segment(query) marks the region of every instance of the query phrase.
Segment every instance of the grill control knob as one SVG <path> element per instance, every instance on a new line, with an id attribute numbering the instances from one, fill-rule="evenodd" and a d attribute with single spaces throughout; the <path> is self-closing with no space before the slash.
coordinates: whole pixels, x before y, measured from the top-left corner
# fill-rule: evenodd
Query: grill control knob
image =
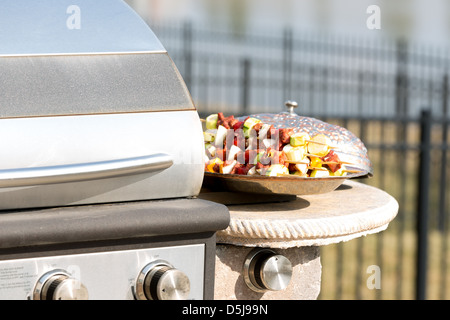
<path id="1" fill-rule="evenodd" d="M 136 282 L 135 295 L 138 300 L 184 300 L 188 298 L 190 291 L 190 282 L 188 277 L 181 271 L 176 269 L 169 263 L 163 260 L 156 260 L 145 266 L 141 271 Z"/>
<path id="2" fill-rule="evenodd" d="M 244 281 L 250 289 L 257 292 L 274 291 L 284 290 L 288 285 L 292 276 L 292 264 L 285 256 L 277 254 L 272 250 L 268 249 L 260 249 L 258 248 L 251 251 L 246 258 L 244 265 L 243 272 Z"/>
<path id="3" fill-rule="evenodd" d="M 53 270 L 43 275 L 36 284 L 33 295 L 33 299 L 38 300 L 88 300 L 88 292 L 86 287 L 77 279 L 70 276 L 69 274 L 62 270 Z"/>

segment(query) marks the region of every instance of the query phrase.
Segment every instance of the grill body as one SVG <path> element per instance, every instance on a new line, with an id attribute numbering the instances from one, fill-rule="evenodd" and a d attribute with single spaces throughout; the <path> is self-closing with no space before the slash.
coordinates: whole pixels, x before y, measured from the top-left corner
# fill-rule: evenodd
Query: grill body
<path id="1" fill-rule="evenodd" d="M 189 299 L 213 299 L 214 295 L 215 252 L 216 244 L 215 231 L 228 227 L 229 213 L 225 206 L 200 199 L 175 199 L 160 201 L 143 201 L 124 203 L 67 207 L 21 211 L 8 211 L 0 214 L 0 299 L 33 299 L 33 291 L 41 276 L 53 270 L 63 270 L 83 283 L 89 293 L 89 299 L 104 300 L 118 300 L 135 299 L 135 287 L 139 273 L 147 264 L 160 259 L 170 262 L 173 266 L 188 275 L 191 285 Z"/>
<path id="2" fill-rule="evenodd" d="M 214 295 L 215 233 L 229 225 L 229 213 L 225 206 L 196 198 L 203 182 L 203 138 L 200 120 L 185 83 L 167 52 L 145 22 L 121 0 L 45 0 L 39 1 L 19 0 L 4 3 L 0 12 L 0 133 L 0 241 L 0 299 L 40 299 L 79 298 L 116 300 L 164 297 L 177 297 L 177 291 L 186 299 L 212 299 Z M 169 288 L 168 276 L 179 280 L 182 287 Z"/>

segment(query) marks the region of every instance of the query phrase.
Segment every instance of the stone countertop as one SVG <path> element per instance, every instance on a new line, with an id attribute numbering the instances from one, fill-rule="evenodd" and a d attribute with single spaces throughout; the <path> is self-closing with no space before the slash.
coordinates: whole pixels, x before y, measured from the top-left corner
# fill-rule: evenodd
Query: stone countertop
<path id="1" fill-rule="evenodd" d="M 229 205 L 231 220 L 228 228 L 217 233 L 217 243 L 254 247 L 289 248 L 307 246 L 321 246 L 346 241 L 385 230 L 390 222 L 394 219 L 398 211 L 398 203 L 392 196 L 381 190 L 352 180 L 348 180 L 334 191 L 323 194 L 303 196 L 298 196 L 292 201 L 252 204 Z"/>

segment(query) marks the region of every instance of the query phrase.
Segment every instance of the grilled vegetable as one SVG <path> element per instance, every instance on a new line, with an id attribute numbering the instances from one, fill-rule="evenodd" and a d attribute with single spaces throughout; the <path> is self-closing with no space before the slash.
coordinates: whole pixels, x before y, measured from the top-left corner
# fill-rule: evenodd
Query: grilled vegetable
<path id="1" fill-rule="evenodd" d="M 206 167 L 206 171 L 209 172 L 213 173 L 215 172 L 219 172 L 221 164 L 222 165 L 223 165 L 223 161 L 218 158 L 214 158 L 207 163 Z"/>
<path id="2" fill-rule="evenodd" d="M 310 177 L 326 177 L 330 176 L 329 171 L 327 170 L 322 170 L 316 169 L 311 172 Z"/>
<path id="3" fill-rule="evenodd" d="M 284 153 L 285 152 L 287 159 L 287 160 L 294 161 L 291 163 L 302 162 L 303 162 L 305 158 L 305 151 L 306 151 L 304 147 L 293 147 L 289 148 L 283 148 Z M 284 150 L 287 149 L 287 151 Z"/>
<path id="4" fill-rule="evenodd" d="M 318 134 L 311 138 L 309 142 L 308 143 L 308 152 L 311 154 L 316 155 L 320 157 L 323 157 L 327 155 L 330 149 L 331 141 L 328 137 L 322 134 Z"/>
<path id="5" fill-rule="evenodd" d="M 272 164 L 267 170 L 265 174 L 267 176 L 279 176 L 288 175 L 289 173 L 288 168 L 285 166 L 281 164 Z"/>
<path id="6" fill-rule="evenodd" d="M 224 127 L 225 126 L 219 125 L 217 129 L 215 140 L 215 147 L 218 148 L 222 149 L 224 144 L 227 133 L 227 129 Z"/>
<path id="7" fill-rule="evenodd" d="M 307 142 L 307 140 L 310 140 L 310 136 L 307 133 L 303 132 L 298 132 L 300 133 L 296 133 L 290 136 L 290 145 L 295 147 L 298 146 L 305 146 Z"/>
<path id="8" fill-rule="evenodd" d="M 232 161 L 223 162 L 220 166 L 220 173 L 225 174 L 230 174 L 236 165 L 238 161 L 234 160 Z"/>
<path id="9" fill-rule="evenodd" d="M 218 114 L 212 114 L 206 118 L 206 129 L 217 129 Z"/>
<path id="10" fill-rule="evenodd" d="M 244 122 L 243 126 L 243 130 L 244 134 L 245 137 L 249 137 L 250 133 L 250 130 L 254 127 L 252 126 L 257 125 L 255 124 L 262 122 L 258 119 L 254 118 L 249 118 Z"/>
<path id="11" fill-rule="evenodd" d="M 207 142 L 213 142 L 217 133 L 217 129 L 209 129 L 204 132 L 203 131 L 204 141 Z"/>

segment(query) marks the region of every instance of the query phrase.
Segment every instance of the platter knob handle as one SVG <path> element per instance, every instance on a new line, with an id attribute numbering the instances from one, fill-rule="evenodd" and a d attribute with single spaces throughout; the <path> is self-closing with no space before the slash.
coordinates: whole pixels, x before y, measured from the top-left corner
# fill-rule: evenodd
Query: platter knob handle
<path id="1" fill-rule="evenodd" d="M 296 114 L 294 110 L 294 109 L 298 107 L 298 103 L 295 101 L 289 100 L 285 102 L 285 106 L 286 106 L 290 114 Z"/>

